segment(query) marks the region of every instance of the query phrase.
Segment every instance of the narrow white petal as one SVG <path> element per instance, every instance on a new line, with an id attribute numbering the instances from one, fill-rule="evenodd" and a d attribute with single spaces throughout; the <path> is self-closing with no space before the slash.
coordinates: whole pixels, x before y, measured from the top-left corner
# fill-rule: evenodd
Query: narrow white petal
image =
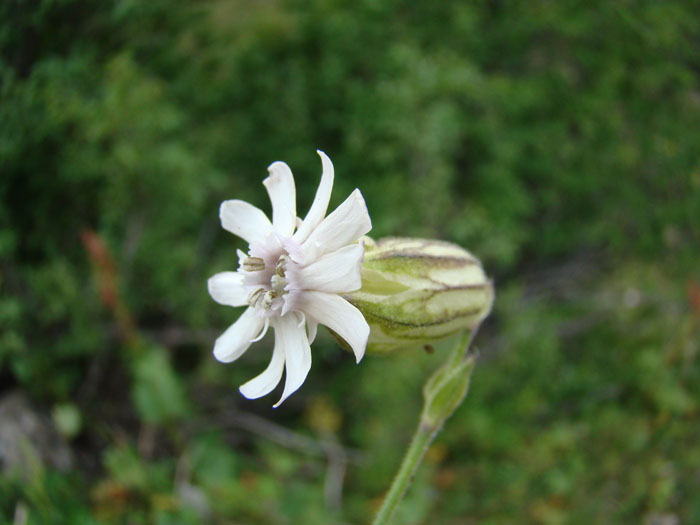
<path id="1" fill-rule="evenodd" d="M 230 271 L 216 274 L 208 280 L 208 289 L 209 293 L 214 300 L 221 304 L 235 307 L 247 304 L 247 299 L 248 293 L 243 285 L 244 274 Z"/>
<path id="2" fill-rule="evenodd" d="M 305 267 L 299 268 L 291 264 L 287 274 L 290 288 L 330 292 L 350 292 L 360 289 L 362 284 L 361 273 L 362 260 L 364 252 L 364 248 L 360 243 L 349 245 L 327 254 Z"/>
<path id="3" fill-rule="evenodd" d="M 308 335 L 309 344 L 313 344 L 317 334 L 318 326 L 319 322 L 307 315 L 306 318 L 307 319 Z"/>
<path id="4" fill-rule="evenodd" d="M 369 334 L 369 326 L 363 316 L 357 308 L 338 295 L 321 292 L 309 291 L 301 293 L 298 299 L 298 309 L 305 312 L 308 316 L 331 329 L 347 342 L 354 352 L 357 363 L 361 360 L 364 355 Z"/>
<path id="5" fill-rule="evenodd" d="M 281 398 L 273 407 L 277 407 L 301 386 L 306 378 L 311 366 L 311 352 L 305 329 L 299 326 L 299 318 L 292 313 L 274 320 L 276 343 L 279 339 L 285 354 L 285 387 Z"/>
<path id="6" fill-rule="evenodd" d="M 281 379 L 284 367 L 284 352 L 281 345 L 281 340 L 276 339 L 271 360 L 267 368 L 260 374 L 243 385 L 239 388 L 240 392 L 248 399 L 256 399 L 270 393 L 277 385 Z"/>
<path id="7" fill-rule="evenodd" d="M 304 263 L 308 264 L 324 254 L 334 251 L 355 241 L 371 230 L 371 222 L 364 199 L 359 189 L 355 189 L 345 201 L 321 222 L 302 245 Z"/>
<path id="8" fill-rule="evenodd" d="M 290 293 L 283 295 L 283 305 L 280 314 L 283 318 L 289 312 L 296 309 L 296 299 L 299 294 L 299 291 L 291 291 Z"/>
<path id="9" fill-rule="evenodd" d="M 294 239 L 299 243 L 304 242 L 315 228 L 319 225 L 325 216 L 330 199 L 334 180 L 334 168 L 332 162 L 324 152 L 317 150 L 318 155 L 321 157 L 323 170 L 321 180 L 311 207 L 298 230 L 294 235 Z"/>
<path id="10" fill-rule="evenodd" d="M 253 338 L 260 333 L 260 331 L 264 324 L 264 319 L 256 315 L 254 308 L 248 308 L 235 323 L 228 328 L 216 341 L 214 347 L 214 355 L 217 360 L 226 363 L 234 361 L 242 355 L 249 347 Z"/>
<path id="11" fill-rule="evenodd" d="M 258 208 L 244 201 L 238 200 L 229 200 L 222 203 L 220 209 L 220 216 L 222 227 L 232 233 L 245 240 L 248 244 L 259 243 L 263 242 L 273 231 L 272 225 L 266 215 Z"/>
<path id="12" fill-rule="evenodd" d="M 296 224 L 296 198 L 294 178 L 288 164 L 278 161 L 270 165 L 268 169 L 270 176 L 263 181 L 271 201 L 272 207 L 272 222 L 275 230 L 283 236 L 290 237 L 294 231 Z"/>
<path id="13" fill-rule="evenodd" d="M 270 322 L 269 317 L 265 317 L 263 327 L 258 335 L 249 342 L 253 343 L 259 341 L 265 336 L 268 330 Z"/>

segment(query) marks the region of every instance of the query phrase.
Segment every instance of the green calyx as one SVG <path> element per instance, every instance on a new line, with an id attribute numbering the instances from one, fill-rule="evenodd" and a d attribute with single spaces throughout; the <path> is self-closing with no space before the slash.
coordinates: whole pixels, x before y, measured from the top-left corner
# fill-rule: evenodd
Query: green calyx
<path id="1" fill-rule="evenodd" d="M 401 346 L 430 343 L 464 330 L 473 330 L 490 311 L 493 300 L 492 282 L 487 278 L 479 261 L 467 251 L 456 245 L 442 241 L 408 238 L 386 238 L 375 242 L 366 237 L 365 244 L 366 251 L 362 269 L 362 289 L 344 296 L 362 312 L 371 327 L 368 352 L 386 352 Z"/>

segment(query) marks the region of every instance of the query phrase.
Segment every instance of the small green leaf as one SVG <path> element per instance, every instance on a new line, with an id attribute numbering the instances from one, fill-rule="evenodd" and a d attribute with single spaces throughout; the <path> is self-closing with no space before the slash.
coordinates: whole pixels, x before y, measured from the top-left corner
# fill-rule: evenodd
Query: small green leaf
<path id="1" fill-rule="evenodd" d="M 424 389 L 425 403 L 422 416 L 423 423 L 433 428 L 438 428 L 454 411 L 460 405 L 467 393 L 471 375 L 475 362 L 475 358 L 471 356 L 456 363 L 451 360 L 445 365 L 436 371 L 426 384 Z"/>

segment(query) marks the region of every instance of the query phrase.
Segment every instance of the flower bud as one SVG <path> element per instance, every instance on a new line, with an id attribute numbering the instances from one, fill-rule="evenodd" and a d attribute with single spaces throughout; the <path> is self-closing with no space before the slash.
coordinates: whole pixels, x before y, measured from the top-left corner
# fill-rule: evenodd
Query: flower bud
<path id="1" fill-rule="evenodd" d="M 384 238 L 376 242 L 365 236 L 365 253 L 362 268 L 362 289 L 343 296 L 361 311 L 371 328 L 367 351 L 385 352 L 401 346 L 430 343 L 464 330 L 474 330 L 490 312 L 494 296 L 492 282 L 487 278 L 479 261 L 467 251 L 454 244 L 442 241 L 413 238 Z"/>

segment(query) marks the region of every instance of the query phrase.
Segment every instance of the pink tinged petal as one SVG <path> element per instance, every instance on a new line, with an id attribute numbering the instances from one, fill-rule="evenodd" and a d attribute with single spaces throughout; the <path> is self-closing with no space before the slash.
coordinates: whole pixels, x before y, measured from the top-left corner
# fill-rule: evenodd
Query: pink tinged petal
<path id="1" fill-rule="evenodd" d="M 248 292 L 243 284 L 244 278 L 244 274 L 237 272 L 221 272 L 211 277 L 208 281 L 208 289 L 209 293 L 214 300 L 221 304 L 235 307 L 246 305 L 247 301 Z"/>
<path id="2" fill-rule="evenodd" d="M 291 237 L 296 225 L 296 198 L 294 178 L 290 169 L 286 163 L 278 161 L 271 164 L 268 168 L 270 176 L 263 181 L 266 188 L 272 204 L 272 222 L 275 229 L 278 233 L 286 237 Z"/>
<path id="3" fill-rule="evenodd" d="M 369 326 L 365 319 L 358 309 L 338 295 L 322 292 L 308 291 L 299 294 L 297 301 L 299 310 L 304 311 L 308 317 L 312 318 L 331 329 L 347 342 L 352 349 L 358 363 L 364 355 L 369 334 Z"/>
<path id="4" fill-rule="evenodd" d="M 322 255 L 336 250 L 353 242 L 371 230 L 371 222 L 364 199 L 360 191 L 356 188 L 344 202 L 322 221 L 320 225 L 314 230 L 302 246 L 304 258 L 302 265 L 314 261 Z"/>
<path id="5" fill-rule="evenodd" d="M 334 180 L 334 171 L 333 164 L 324 152 L 317 150 L 318 155 L 321 157 L 323 170 L 321 180 L 311 207 L 305 218 L 294 235 L 294 240 L 300 243 L 304 242 L 315 228 L 320 224 L 325 216 L 329 203 Z"/>
<path id="6" fill-rule="evenodd" d="M 356 291 L 362 286 L 361 268 L 364 251 L 362 244 L 352 244 L 327 254 L 305 267 L 300 268 L 294 264 L 290 264 L 287 271 L 288 289 L 312 290 L 337 293 Z"/>
<path id="7" fill-rule="evenodd" d="M 216 340 L 213 351 L 215 358 L 221 362 L 227 363 L 236 360 L 247 350 L 251 343 L 251 340 L 259 334 L 264 325 L 264 319 L 256 314 L 254 308 L 248 308 L 235 323 L 231 326 Z"/>
<path id="8" fill-rule="evenodd" d="M 242 395 L 249 399 L 256 399 L 264 396 L 270 393 L 279 383 L 281 379 L 284 367 L 285 357 L 281 343 L 281 339 L 276 339 L 271 360 L 267 368 L 259 375 L 246 383 L 239 388 Z"/>
<path id="9" fill-rule="evenodd" d="M 294 261 L 299 261 L 303 260 L 303 251 L 301 245 L 294 240 L 294 238 L 287 238 L 282 240 L 282 245 L 284 249 L 289 255 L 290 258 Z"/>
<path id="10" fill-rule="evenodd" d="M 283 317 L 287 315 L 287 313 L 292 311 L 297 310 L 298 303 L 297 299 L 301 292 L 297 290 L 293 290 L 286 294 L 282 296 L 283 301 L 283 305 L 280 314 Z"/>
<path id="11" fill-rule="evenodd" d="M 266 215 L 258 208 L 244 201 L 238 200 L 229 200 L 222 203 L 220 209 L 220 216 L 222 227 L 228 231 L 243 239 L 249 244 L 255 244 L 262 243 L 273 231 L 272 225 Z"/>
<path id="12" fill-rule="evenodd" d="M 311 352 L 305 328 L 299 326 L 299 316 L 292 314 L 274 319 L 276 343 L 278 339 L 285 355 L 285 386 L 281 399 L 273 406 L 276 408 L 302 385 L 307 376 L 311 366 Z"/>
<path id="13" fill-rule="evenodd" d="M 271 229 L 272 233 L 262 240 L 257 242 L 250 247 L 249 254 L 252 257 L 258 257 L 264 260 L 265 267 L 274 267 L 282 253 L 282 244 L 277 234 Z"/>

